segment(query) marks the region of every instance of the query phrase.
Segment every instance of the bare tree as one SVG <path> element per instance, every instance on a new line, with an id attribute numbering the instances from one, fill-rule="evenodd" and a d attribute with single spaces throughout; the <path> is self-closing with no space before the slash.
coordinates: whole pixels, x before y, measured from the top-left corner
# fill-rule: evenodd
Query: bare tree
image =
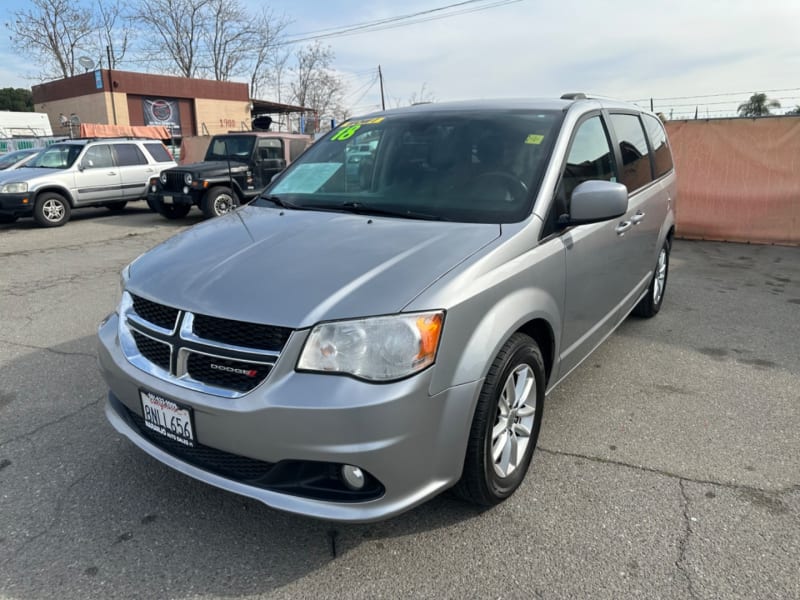
<path id="1" fill-rule="evenodd" d="M 210 70 L 215 80 L 226 81 L 245 72 L 250 54 L 253 50 L 253 42 L 258 36 L 257 27 L 252 26 L 249 16 L 239 0 L 209 0 L 208 7 L 210 25 L 204 33 L 206 48 L 210 56 L 211 64 Z"/>
<path id="2" fill-rule="evenodd" d="M 431 91 L 427 89 L 427 83 L 423 82 L 420 88 L 419 92 L 413 92 L 410 96 L 408 102 L 409 105 L 424 103 L 435 102 L 436 99 L 434 95 Z"/>
<path id="3" fill-rule="evenodd" d="M 318 41 L 312 45 L 302 47 L 295 53 L 296 63 L 292 70 L 294 77 L 290 87 L 294 102 L 311 110 L 319 117 L 323 115 L 337 115 L 341 112 L 345 87 L 343 80 L 333 69 L 332 64 L 335 56 L 330 46 L 323 46 Z"/>
<path id="4" fill-rule="evenodd" d="M 13 21 L 6 24 L 12 33 L 12 38 L 18 46 L 31 52 L 39 58 L 43 69 L 40 75 L 41 80 L 56 77 L 70 77 L 75 75 L 78 70 L 76 62 L 94 31 L 92 20 L 92 14 L 70 0 L 29 0 L 29 8 L 13 11 Z"/>
<path id="5" fill-rule="evenodd" d="M 212 0 L 149 0 L 147 4 L 143 4 L 137 16 L 138 20 L 150 30 L 151 44 L 148 52 L 150 56 L 162 54 L 165 56 L 164 67 L 173 66 L 183 77 L 195 77 L 201 70 L 200 60 L 204 35 L 204 30 L 208 17 L 206 8 Z"/>
<path id="6" fill-rule="evenodd" d="M 251 54 L 250 73 L 250 95 L 256 99 L 269 90 L 274 92 L 277 101 L 281 102 L 284 76 L 291 53 L 291 49 L 284 44 L 284 32 L 290 21 L 284 16 L 275 15 L 270 9 L 262 8 L 261 12 L 255 20 L 258 40 L 256 47 Z"/>
<path id="7" fill-rule="evenodd" d="M 127 5 L 122 4 L 122 0 L 100 0 L 97 4 L 97 11 L 95 15 L 95 24 L 98 42 L 92 53 L 99 58 L 99 64 L 103 63 L 106 57 L 110 58 L 109 68 L 113 69 L 117 68 L 119 62 L 123 60 L 128 49 L 132 33 L 130 22 L 131 17 L 127 10 Z"/>

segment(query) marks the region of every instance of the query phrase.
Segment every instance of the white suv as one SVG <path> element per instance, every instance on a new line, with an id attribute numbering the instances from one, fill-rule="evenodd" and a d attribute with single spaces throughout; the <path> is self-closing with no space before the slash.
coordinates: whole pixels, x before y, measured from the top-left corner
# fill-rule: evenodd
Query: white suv
<path id="1" fill-rule="evenodd" d="M 61 226 L 69 220 L 72 208 L 104 206 L 114 211 L 122 210 L 129 201 L 145 199 L 150 178 L 159 176 L 161 171 L 177 165 L 161 141 L 145 139 L 116 139 L 85 139 L 71 140 L 51 145 L 23 168 L 0 177 L 0 223 L 12 223 L 20 217 L 32 216 L 39 225 L 47 227 Z"/>

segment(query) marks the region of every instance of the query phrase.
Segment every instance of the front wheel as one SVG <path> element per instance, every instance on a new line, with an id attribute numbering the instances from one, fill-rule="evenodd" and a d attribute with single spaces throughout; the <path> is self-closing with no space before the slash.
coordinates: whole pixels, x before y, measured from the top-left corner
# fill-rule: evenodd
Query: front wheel
<path id="1" fill-rule="evenodd" d="M 633 311 L 634 315 L 645 318 L 650 318 L 656 315 L 660 310 L 664 297 L 667 281 L 669 265 L 669 258 L 671 247 L 669 238 L 667 238 L 664 243 L 658 257 L 654 273 L 646 295 L 636 306 Z"/>
<path id="2" fill-rule="evenodd" d="M 34 208 L 34 219 L 40 226 L 47 227 L 56 227 L 64 225 L 70 218 L 71 211 L 69 203 L 63 196 L 55 193 L 44 193 L 37 198 Z"/>
<path id="3" fill-rule="evenodd" d="M 239 204 L 238 196 L 230 189 L 226 187 L 216 187 L 208 191 L 201 202 L 201 207 L 202 211 L 207 218 L 219 217 L 233 211 Z"/>
<path id="4" fill-rule="evenodd" d="M 521 484 L 528 469 L 538 437 L 542 418 L 545 390 L 545 369 L 540 349 L 535 341 L 527 335 L 516 333 L 504 345 L 493 362 L 482 388 L 473 418 L 462 475 L 453 491 L 462 498 L 473 503 L 486 506 L 496 505 L 512 495 Z"/>

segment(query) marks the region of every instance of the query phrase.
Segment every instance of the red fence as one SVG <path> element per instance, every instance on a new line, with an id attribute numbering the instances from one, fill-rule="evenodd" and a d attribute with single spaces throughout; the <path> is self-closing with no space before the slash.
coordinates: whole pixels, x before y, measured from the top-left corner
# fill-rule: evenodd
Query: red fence
<path id="1" fill-rule="evenodd" d="M 674 156 L 678 178 L 678 193 L 676 234 L 685 238 L 800 245 L 800 116 L 753 119 L 726 119 L 683 121 L 668 121 L 666 126 Z"/>

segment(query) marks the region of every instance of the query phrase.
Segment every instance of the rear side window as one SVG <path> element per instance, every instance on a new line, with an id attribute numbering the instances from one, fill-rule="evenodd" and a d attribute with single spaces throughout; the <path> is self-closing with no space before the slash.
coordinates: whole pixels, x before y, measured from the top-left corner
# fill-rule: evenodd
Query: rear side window
<path id="1" fill-rule="evenodd" d="M 290 142 L 290 160 L 293 161 L 297 159 L 307 147 L 307 144 L 305 140 L 292 139 Z"/>
<path id="2" fill-rule="evenodd" d="M 642 116 L 653 153 L 653 160 L 655 177 L 658 178 L 668 173 L 673 167 L 673 163 L 670 149 L 667 140 L 666 133 L 662 124 L 659 120 L 651 115 L 643 114 Z"/>
<path id="3" fill-rule="evenodd" d="M 144 146 L 147 151 L 153 159 L 157 162 L 170 162 L 173 160 L 169 153 L 163 144 L 157 143 L 145 143 Z"/>
<path id="4" fill-rule="evenodd" d="M 130 166 L 147 164 L 147 160 L 143 154 L 135 144 L 116 144 L 114 147 L 116 154 L 118 166 Z"/>
<path id="5" fill-rule="evenodd" d="M 638 116 L 627 114 L 611 114 L 611 120 L 619 145 L 622 163 L 620 182 L 627 186 L 629 193 L 631 193 L 652 181 L 650 158 L 644 130 Z"/>

